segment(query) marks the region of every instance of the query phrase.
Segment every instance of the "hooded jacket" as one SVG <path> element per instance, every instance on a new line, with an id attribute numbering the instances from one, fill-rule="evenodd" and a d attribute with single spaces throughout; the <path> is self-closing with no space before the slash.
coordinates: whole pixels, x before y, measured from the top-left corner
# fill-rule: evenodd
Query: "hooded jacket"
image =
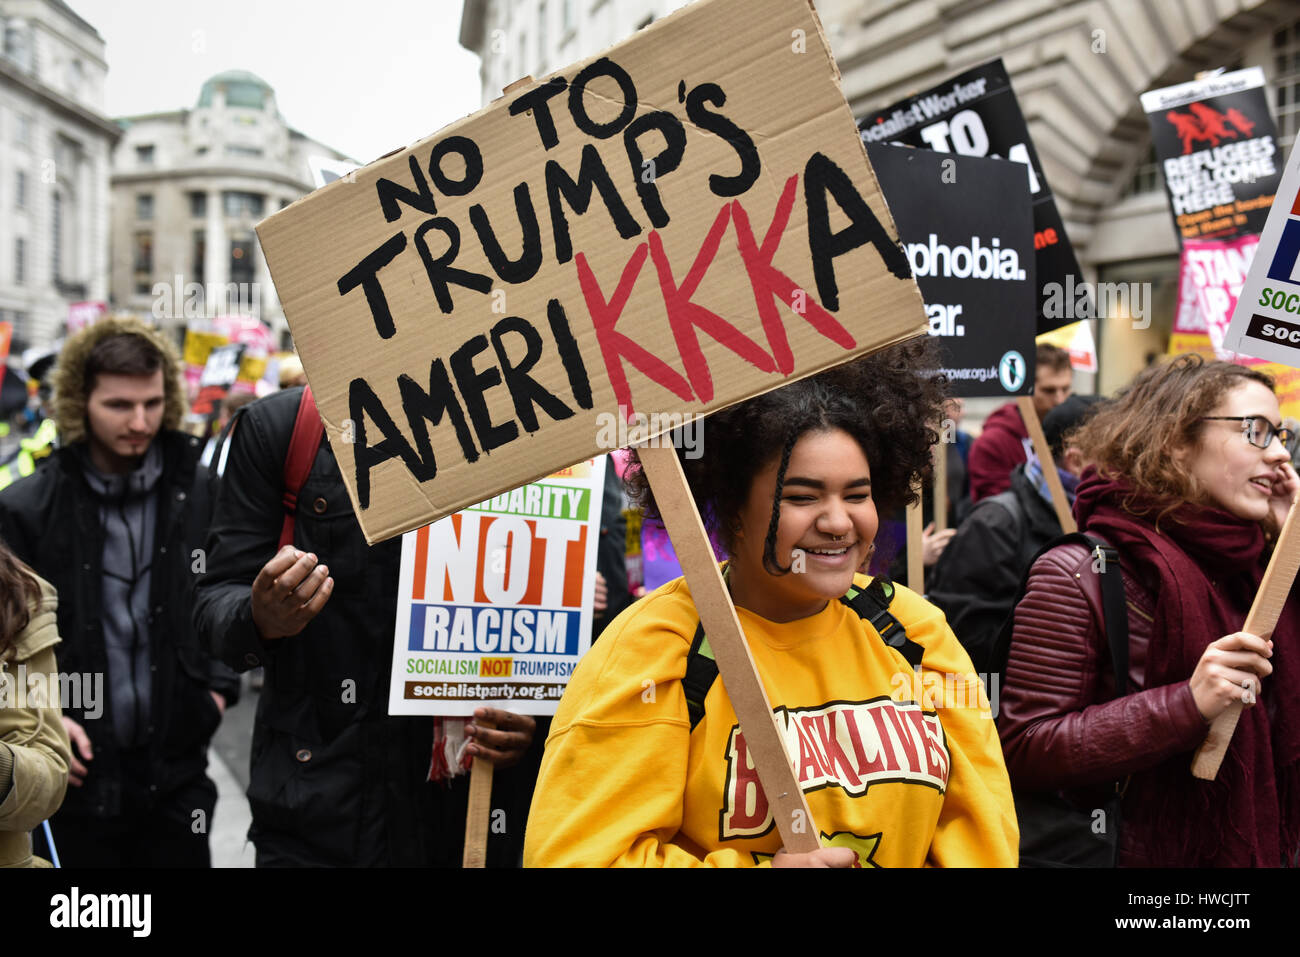
<path id="1" fill-rule="evenodd" d="M 70 742 L 60 716 L 59 683 L 47 677 L 58 672 L 53 648 L 60 641 L 56 623 L 57 597 L 49 584 L 41 580 L 41 599 L 26 628 L 17 638 L 10 653 L 0 665 L 0 751 L 8 752 L 0 755 L 0 867 L 50 866 L 47 861 L 33 856 L 30 832 L 57 810 L 64 797 L 69 766 Z"/>
<path id="2" fill-rule="evenodd" d="M 215 800 L 215 790 L 205 776 L 207 745 L 221 718 L 209 688 L 233 701 L 238 691 L 238 677 L 214 664 L 200 647 L 191 623 L 193 588 L 201 566 L 206 511 L 201 500 L 207 484 L 195 481 L 202 442 L 175 429 L 183 413 L 183 392 L 175 349 L 158 333 L 137 320 L 106 319 L 68 339 L 54 374 L 56 418 L 64 444 L 28 477 L 0 491 L 0 534 L 15 553 L 58 590 L 58 631 L 64 641 L 59 661 L 64 672 L 85 675 L 83 699 L 64 701 L 63 714 L 82 725 L 92 743 L 94 756 L 84 786 L 69 789 L 62 811 L 79 816 L 113 818 L 122 812 L 123 777 L 119 745 L 114 731 L 111 682 L 102 678 L 111 671 L 103 624 L 106 612 L 102 579 L 105 540 L 99 500 L 86 477 L 87 440 L 85 364 L 93 347 L 107 335 L 130 332 L 151 340 L 164 354 L 165 412 L 154 446 L 161 452 L 162 472 L 151 490 L 156 504 L 145 626 L 150 668 L 148 679 L 149 719 L 142 733 L 149 753 L 149 781 L 131 782 L 159 802 L 181 788 L 197 784 Z"/>
<path id="3" fill-rule="evenodd" d="M 975 502 L 1010 489 L 1010 475 L 1015 466 L 1027 461 L 1023 441 L 1029 437 L 1017 403 L 1011 402 L 1000 407 L 987 418 L 980 436 L 976 438 L 971 448 L 968 464 L 971 500 Z"/>

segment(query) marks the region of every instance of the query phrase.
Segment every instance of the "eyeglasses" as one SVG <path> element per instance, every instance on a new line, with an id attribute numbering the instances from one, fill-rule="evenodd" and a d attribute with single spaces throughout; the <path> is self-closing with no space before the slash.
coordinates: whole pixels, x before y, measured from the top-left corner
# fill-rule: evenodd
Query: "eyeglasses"
<path id="1" fill-rule="evenodd" d="M 1285 427 L 1275 427 L 1263 416 L 1219 416 L 1215 417 L 1202 417 L 1202 420 L 1240 422 L 1243 436 L 1251 445 L 1266 450 L 1276 435 L 1284 449 L 1288 447 L 1296 435 L 1292 430 Z"/>

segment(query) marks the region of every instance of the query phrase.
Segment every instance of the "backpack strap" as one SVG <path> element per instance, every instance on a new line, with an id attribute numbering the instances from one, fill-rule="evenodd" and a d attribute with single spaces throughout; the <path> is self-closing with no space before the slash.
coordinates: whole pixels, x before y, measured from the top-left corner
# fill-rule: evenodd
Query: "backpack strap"
<path id="1" fill-rule="evenodd" d="M 718 675 L 718 669 L 701 622 L 697 625 L 688 656 L 686 673 L 682 681 L 683 688 L 686 698 L 691 731 L 704 717 L 707 694 Z"/>
<path id="2" fill-rule="evenodd" d="M 852 588 L 839 600 L 854 610 L 863 619 L 870 623 L 887 645 L 900 652 L 914 669 L 922 663 L 923 647 L 907 638 L 905 626 L 888 610 L 895 592 L 893 583 L 887 578 L 877 575 L 865 589 Z"/>
<path id="3" fill-rule="evenodd" d="M 885 643 L 901 653 L 915 669 L 921 662 L 923 647 L 908 639 L 904 626 L 888 609 L 894 595 L 894 585 L 886 578 L 876 576 L 866 589 L 852 588 L 839 600 L 874 627 Z M 706 697 L 718 675 L 718 668 L 701 623 L 697 623 L 687 661 L 687 670 L 682 680 L 692 732 L 704 716 Z"/>
<path id="4" fill-rule="evenodd" d="M 293 543 L 298 494 L 309 475 L 324 434 L 324 426 L 316 406 L 310 385 L 306 386 L 301 396 L 284 465 L 284 489 L 282 499 L 284 518 L 278 548 Z"/>
<path id="5" fill-rule="evenodd" d="M 1092 553 L 1093 566 L 1100 578 L 1102 600 L 1103 624 L 1114 670 L 1116 697 L 1122 697 L 1127 691 L 1129 652 L 1128 618 L 1121 558 L 1117 549 L 1099 537 L 1081 532 L 1060 535 L 1043 546 L 1033 556 L 1026 567 L 1011 609 L 1000 630 L 994 650 L 992 670 L 1000 674 L 1005 673 L 1014 626 L 1015 610 L 1027 592 L 1028 580 L 1034 565 L 1043 555 L 1061 545 L 1075 544 L 1082 545 Z"/>
<path id="6" fill-rule="evenodd" d="M 1126 695 L 1129 666 L 1129 635 L 1127 605 L 1124 589 L 1124 582 L 1118 550 L 1102 540 L 1093 536 L 1084 535 L 1093 549 L 1094 566 L 1100 577 L 1103 607 L 1104 624 L 1114 672 L 1116 698 Z"/>

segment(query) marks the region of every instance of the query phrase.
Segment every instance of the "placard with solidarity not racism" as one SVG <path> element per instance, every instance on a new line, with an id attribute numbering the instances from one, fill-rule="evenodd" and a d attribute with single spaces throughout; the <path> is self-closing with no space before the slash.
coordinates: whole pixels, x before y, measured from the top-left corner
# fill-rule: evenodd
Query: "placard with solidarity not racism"
<path id="1" fill-rule="evenodd" d="M 926 330 L 921 299 L 838 82 L 838 72 L 808 0 L 702 0 L 655 23 L 604 54 L 572 66 L 300 200 L 258 225 L 259 238 L 363 531 L 371 543 L 413 528 L 600 452 L 600 434 L 618 434 L 620 446 L 639 437 L 609 423 L 629 416 L 649 434 L 680 424 L 682 414 L 709 412 Z"/>
<path id="2" fill-rule="evenodd" d="M 1255 67 L 1142 93 L 1141 102 L 1152 129 L 1153 146 L 1162 169 L 1175 223 L 1181 239 L 1231 238 L 1261 232 L 1278 186 L 1281 167 L 1281 153 L 1265 93 L 1263 70 Z"/>
<path id="3" fill-rule="evenodd" d="M 1245 355 L 1284 364 L 1291 367 L 1300 367 L 1300 151 L 1293 147 L 1246 280 L 1240 291 L 1225 339 L 1226 348 Z"/>
<path id="4" fill-rule="evenodd" d="M 972 69 L 878 111 L 859 117 L 859 127 L 864 143 L 896 143 L 947 153 L 1008 159 L 1022 164 L 1033 203 L 1036 280 L 1042 292 L 1036 299 L 1038 335 L 1083 318 L 1092 318 L 1093 305 L 1090 295 L 1081 296 L 1080 306 L 1063 312 L 1051 307 L 1059 302 L 1062 290 L 1082 284 L 1083 275 L 1041 166 L 1021 110 L 1001 58 Z"/>
<path id="5" fill-rule="evenodd" d="M 389 713 L 469 716 L 480 706 L 503 708 L 519 714 L 553 715 L 572 671 L 592 642 L 594 586 L 606 455 L 565 468 L 536 483 L 514 489 L 403 536 Z"/>
<path id="6" fill-rule="evenodd" d="M 943 364 L 939 370 L 947 377 L 953 395 L 961 397 L 1031 395 L 1034 384 L 1036 310 L 1032 207 L 1022 166 L 1003 160 L 943 154 L 900 146 L 871 144 L 867 149 L 926 305 L 930 334 L 939 340 Z"/>

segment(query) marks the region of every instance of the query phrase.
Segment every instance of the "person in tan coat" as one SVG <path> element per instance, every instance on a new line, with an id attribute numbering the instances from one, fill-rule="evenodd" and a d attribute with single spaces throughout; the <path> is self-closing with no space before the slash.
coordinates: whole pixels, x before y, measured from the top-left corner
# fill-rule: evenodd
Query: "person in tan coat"
<path id="1" fill-rule="evenodd" d="M 70 757 L 70 740 L 61 718 L 55 647 L 60 641 L 56 623 L 57 596 L 53 588 L 16 560 L 7 547 L 0 543 L 0 867 L 50 867 L 47 861 L 33 855 L 30 832 L 60 808 L 66 790 Z"/>

